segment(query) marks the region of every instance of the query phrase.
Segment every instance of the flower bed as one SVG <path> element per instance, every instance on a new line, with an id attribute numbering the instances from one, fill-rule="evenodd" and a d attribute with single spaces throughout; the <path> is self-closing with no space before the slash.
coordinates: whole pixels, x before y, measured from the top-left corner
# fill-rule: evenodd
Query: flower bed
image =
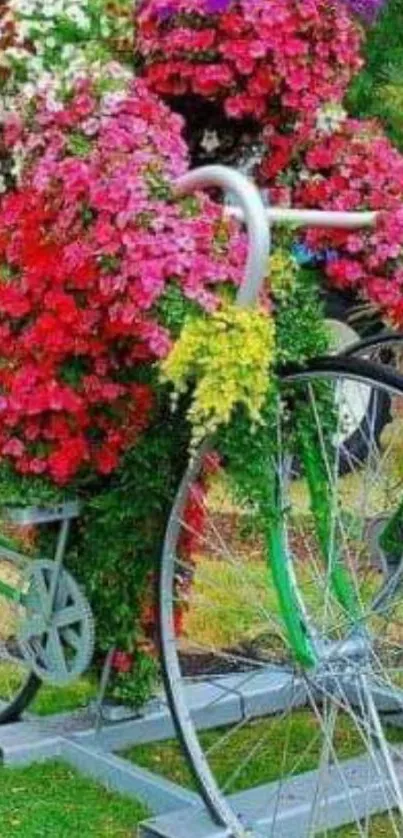
<path id="1" fill-rule="evenodd" d="M 20 162 L 19 185 L 1 201 L 0 294 L 1 412 L 1 497 L 16 503 L 45 502 L 77 491 L 84 500 L 83 525 L 71 547 L 70 561 L 92 598 L 98 621 L 98 650 L 105 652 L 115 642 L 128 654 L 115 657 L 125 682 L 131 679 L 127 661 L 136 659 L 134 695 L 139 702 L 154 666 L 140 648 L 154 629 L 154 606 L 149 589 L 174 489 L 186 460 L 189 435 L 180 417 L 170 417 L 168 390 L 160 387 L 155 363 L 167 354 L 187 312 L 212 311 L 219 305 L 218 287 L 226 284 L 235 290 L 241 278 L 246 255 L 245 238 L 233 222 L 222 222 L 221 209 L 205 195 L 175 200 L 171 184 L 187 167 L 186 148 L 181 138 L 181 120 L 151 94 L 142 82 L 131 83 L 111 92 L 87 82 L 78 82 L 55 109 L 53 97 L 38 97 L 35 110 L 17 120 L 14 114 L 4 119 L 4 141 L 12 159 L 17 148 Z"/>
<path id="2" fill-rule="evenodd" d="M 349 119 L 341 104 L 348 85 L 360 66 L 358 31 L 349 16 L 346 6 L 319 1 L 297 4 L 290 0 L 280 0 L 269 6 L 263 1 L 252 5 L 235 0 L 223 3 L 147 0 L 141 6 L 138 25 L 138 47 L 143 58 L 143 74 L 149 86 L 173 104 L 188 120 L 190 135 L 199 129 L 191 113 L 202 106 L 203 119 L 199 140 L 192 148 L 195 160 L 203 159 L 202 148 L 212 157 L 230 151 L 229 162 L 238 162 L 257 178 L 272 202 L 285 206 L 335 210 L 371 210 L 395 212 L 403 202 L 402 182 L 403 156 L 394 148 L 378 124 Z M 320 260 L 325 255 L 324 270 L 330 285 L 357 291 L 394 324 L 402 324 L 400 248 L 393 237 L 400 223 L 397 217 L 380 219 L 376 232 L 355 234 L 331 231 L 311 231 L 303 241 Z M 368 18 L 382 4 L 369 2 L 352 6 Z M 233 145 L 227 143 L 227 134 L 233 134 Z"/>

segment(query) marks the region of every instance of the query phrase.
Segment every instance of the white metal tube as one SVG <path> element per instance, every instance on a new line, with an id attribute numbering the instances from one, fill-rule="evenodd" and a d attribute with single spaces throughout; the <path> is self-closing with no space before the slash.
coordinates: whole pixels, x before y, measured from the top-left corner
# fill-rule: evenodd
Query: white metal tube
<path id="1" fill-rule="evenodd" d="M 209 187 L 217 187 L 226 192 L 231 192 L 240 204 L 240 219 L 245 222 L 248 231 L 249 247 L 244 279 L 239 290 L 237 300 L 240 305 L 249 306 L 254 304 L 268 270 L 268 261 L 271 243 L 270 228 L 267 218 L 266 209 L 262 201 L 259 191 L 252 181 L 233 169 L 219 165 L 212 165 L 198 168 L 186 174 L 175 183 L 175 190 L 178 195 L 189 194 L 199 189 Z"/>
<path id="2" fill-rule="evenodd" d="M 374 212 L 347 212 L 320 210 L 303 210 L 287 208 L 271 207 L 266 210 L 266 217 L 269 223 L 276 224 L 286 224 L 307 227 L 318 227 L 342 229 L 358 229 L 374 226 L 378 213 Z M 237 207 L 225 207 L 225 214 L 243 221 L 244 217 L 241 208 Z"/>

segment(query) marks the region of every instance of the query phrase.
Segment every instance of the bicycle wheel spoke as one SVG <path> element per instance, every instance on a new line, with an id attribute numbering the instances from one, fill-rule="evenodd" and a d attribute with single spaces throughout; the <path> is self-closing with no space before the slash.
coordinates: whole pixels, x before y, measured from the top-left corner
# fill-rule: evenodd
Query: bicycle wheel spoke
<path id="1" fill-rule="evenodd" d="M 249 834 L 287 835 L 292 800 L 298 800 L 300 834 L 325 836 L 349 817 L 358 837 L 369 838 L 374 813 L 383 811 L 391 836 L 400 836 L 403 820 L 399 739 L 392 722 L 403 711 L 403 615 L 399 561 L 384 555 L 382 535 L 389 522 L 398 524 L 403 495 L 403 386 L 363 362 L 351 363 L 347 372 L 341 361 L 332 368 L 298 372 L 287 377 L 280 392 L 276 421 L 268 431 L 276 443 L 265 463 L 268 479 L 274 481 L 272 530 L 283 559 L 284 586 L 272 565 L 272 544 L 259 529 L 261 511 L 238 491 L 231 497 L 231 480 L 225 476 L 227 461 L 212 478 L 204 478 L 202 457 L 193 469 L 185 497 L 167 537 L 162 565 L 163 585 L 171 591 L 168 600 L 161 597 L 163 636 L 166 603 L 170 606 L 166 641 L 163 645 L 171 701 L 195 771 L 211 810 L 236 838 Z M 206 523 L 203 533 L 189 532 L 186 517 L 186 495 L 200 479 L 207 490 L 196 497 Z M 214 729 L 198 734 L 188 701 L 196 688 L 205 691 L 205 719 L 214 719 Z M 310 664 L 300 657 L 287 608 L 297 617 L 314 656 Z M 198 546 L 189 560 L 180 551 L 181 531 L 190 534 Z M 256 811 L 243 804 L 243 793 L 258 785 Z M 379 413 L 387 405 L 388 422 L 380 434 Z M 355 447 L 351 446 L 346 427 L 354 426 Z M 173 630 L 174 615 L 181 614 L 181 630 Z M 351 778 L 359 771 L 361 796 Z"/>

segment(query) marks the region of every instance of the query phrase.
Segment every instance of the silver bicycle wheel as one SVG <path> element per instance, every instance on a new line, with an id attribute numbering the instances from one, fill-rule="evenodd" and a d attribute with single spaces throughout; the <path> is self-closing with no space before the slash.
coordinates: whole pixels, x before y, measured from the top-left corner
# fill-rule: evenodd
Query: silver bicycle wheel
<path id="1" fill-rule="evenodd" d="M 31 702 L 40 686 L 40 682 L 25 659 L 19 644 L 19 634 L 21 626 L 27 614 L 27 607 L 17 600 L 23 597 L 28 587 L 27 580 L 27 568 L 30 562 L 25 557 L 0 548 L 0 724 L 16 720 Z M 14 591 L 14 598 L 4 595 L 2 586 L 6 586 L 5 590 Z"/>
<path id="2" fill-rule="evenodd" d="M 399 377 L 360 360 L 335 358 L 283 376 L 276 425 L 268 431 L 277 439 L 272 460 L 261 465 L 269 479 L 277 475 L 279 509 L 264 531 L 255 500 L 234 489 L 224 460 L 211 474 L 211 459 L 202 450 L 186 472 L 173 507 L 164 544 L 160 578 L 160 618 L 162 659 L 167 695 L 178 732 L 205 803 L 223 835 L 300 838 L 315 835 L 370 836 L 402 836 L 403 826 L 403 730 L 403 601 L 401 595 L 403 573 L 403 383 Z M 352 463 L 348 474 L 339 468 L 343 444 L 343 418 L 352 383 L 391 400 L 391 420 L 378 444 L 370 420 L 361 426 L 370 454 L 364 463 Z M 196 829 L 194 809 L 186 828 Z M 299 463 L 297 476 L 291 473 L 296 459 Z"/>
<path id="3" fill-rule="evenodd" d="M 376 363 L 392 367 L 399 374 L 403 374 L 403 333 L 386 331 L 357 342 L 353 342 L 347 347 L 343 349 L 343 354 L 350 356 L 360 357 Z"/>
<path id="4" fill-rule="evenodd" d="M 365 435 L 361 431 L 362 423 L 373 422 L 374 437 L 379 440 L 385 427 L 390 420 L 390 400 L 386 394 L 382 397 L 372 393 L 368 388 L 364 389 L 359 385 L 353 383 L 349 386 L 351 390 L 347 403 L 349 407 L 345 417 L 344 428 L 344 447 L 341 459 L 341 464 L 345 471 L 349 470 L 350 459 L 359 460 L 365 460 L 368 452 L 365 442 Z M 384 332 L 360 340 L 357 333 L 349 324 L 335 320 L 327 319 L 327 323 L 331 337 L 332 354 L 336 354 L 343 357 L 353 357 L 362 358 L 375 363 L 388 366 L 401 373 L 403 369 L 403 336 L 396 333 Z"/>

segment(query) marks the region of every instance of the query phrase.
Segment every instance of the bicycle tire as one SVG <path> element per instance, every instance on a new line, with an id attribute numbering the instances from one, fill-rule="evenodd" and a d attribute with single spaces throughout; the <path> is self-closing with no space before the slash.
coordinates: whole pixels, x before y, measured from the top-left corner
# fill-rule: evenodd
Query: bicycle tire
<path id="1" fill-rule="evenodd" d="M 190 490 L 198 476 L 207 448 L 207 443 L 190 465 L 180 485 L 167 528 L 159 576 L 159 624 L 162 672 L 169 705 L 177 734 L 191 770 L 197 781 L 200 793 L 214 821 L 231 832 L 227 833 L 237 838 L 254 833 L 251 824 L 247 827 L 251 832 L 247 831 L 242 813 L 229 803 L 208 763 L 185 696 L 185 684 L 186 676 L 182 674 L 177 645 L 177 636 L 173 619 L 175 596 L 173 587 L 175 558 L 183 524 L 181 520 Z M 306 381 L 314 377 L 320 380 L 340 376 L 389 393 L 390 397 L 403 398 L 403 379 L 392 370 L 354 357 L 332 357 L 315 359 L 305 367 L 289 367 L 281 371 L 281 382 L 286 385 Z M 403 695 L 399 695 L 399 708 L 403 703 Z M 211 726 L 214 722 L 210 719 L 206 726 Z"/>

